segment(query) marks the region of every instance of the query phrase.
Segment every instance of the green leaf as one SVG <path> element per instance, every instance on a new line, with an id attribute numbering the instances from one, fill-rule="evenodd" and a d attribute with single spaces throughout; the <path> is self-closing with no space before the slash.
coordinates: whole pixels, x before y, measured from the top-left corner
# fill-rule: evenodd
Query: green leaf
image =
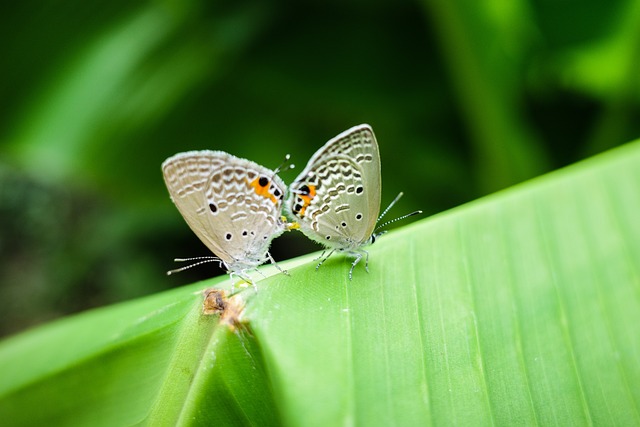
<path id="1" fill-rule="evenodd" d="M 640 335 L 636 332 L 640 319 L 640 143 L 634 143 L 387 234 L 370 248 L 369 274 L 358 264 L 349 282 L 350 259 L 336 254 L 317 271 L 311 256 L 283 263 L 292 276 L 279 275 L 272 266 L 263 270 L 271 276 L 239 294 L 247 304 L 240 321 L 228 305 L 223 317 L 202 314 L 202 289 L 215 284 L 228 288 L 228 278 L 221 278 L 107 308 L 91 311 L 18 335 L 0 343 L 0 416 L 14 425 L 54 424 L 75 425 L 345 425 L 486 425 L 577 424 L 636 425 L 640 423 Z"/>

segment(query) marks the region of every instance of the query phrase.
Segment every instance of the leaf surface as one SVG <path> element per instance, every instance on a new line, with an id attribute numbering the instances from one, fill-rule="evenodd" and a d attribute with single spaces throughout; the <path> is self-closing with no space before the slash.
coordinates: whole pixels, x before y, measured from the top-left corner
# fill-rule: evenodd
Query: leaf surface
<path id="1" fill-rule="evenodd" d="M 134 301 L 81 314 L 18 335 L 0 343 L 0 415 L 15 425 L 46 423 L 69 425 L 332 425 L 530 425 L 639 424 L 640 380 L 640 223 L 640 144 L 634 143 L 389 233 L 370 248 L 369 274 L 358 264 L 351 282 L 347 279 L 351 260 L 336 254 L 317 271 L 311 256 L 283 263 L 292 276 L 277 275 L 271 266 L 264 271 L 272 275 L 241 294 L 247 304 L 240 323 L 221 322 L 217 315 L 202 315 L 202 290 L 208 286 L 229 287 L 228 278 L 220 278 Z"/>

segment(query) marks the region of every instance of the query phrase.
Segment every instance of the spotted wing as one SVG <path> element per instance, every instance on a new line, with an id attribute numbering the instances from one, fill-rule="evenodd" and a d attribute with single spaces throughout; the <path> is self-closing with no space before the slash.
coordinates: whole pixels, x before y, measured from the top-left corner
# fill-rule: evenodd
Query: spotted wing
<path id="1" fill-rule="evenodd" d="M 238 158 L 219 151 L 198 151 L 179 154 L 168 159 L 163 165 L 165 181 L 174 202 L 190 227 L 209 249 L 224 261 L 231 270 L 256 266 L 264 261 L 271 240 L 284 231 L 284 226 L 280 218 L 285 187 L 281 179 L 270 170 L 250 161 Z"/>
<path id="2" fill-rule="evenodd" d="M 288 200 L 288 209 L 300 224 L 303 232 L 313 239 L 330 247 L 344 248 L 357 246 L 366 242 L 373 232 L 379 212 L 381 192 L 381 175 L 378 145 L 372 130 L 368 125 L 359 125 L 342 133 L 328 142 L 313 155 L 306 167 L 290 187 L 290 196 Z"/>
<path id="3" fill-rule="evenodd" d="M 177 154 L 169 158 L 162 164 L 163 176 L 172 200 L 189 226 L 205 245 L 213 252 L 224 260 L 229 260 L 225 253 L 217 242 L 211 238 L 209 221 L 201 215 L 197 214 L 205 204 L 204 195 L 204 190 L 212 171 L 220 168 L 225 162 L 225 157 L 222 153 L 210 151 L 191 151 Z"/>
<path id="4" fill-rule="evenodd" d="M 206 206 L 204 215 L 212 226 L 215 239 L 224 242 L 225 251 L 243 268 L 263 263 L 271 241 L 284 231 L 284 224 L 281 218 L 282 214 L 283 200 L 286 188 L 283 182 L 274 172 L 251 161 L 236 158 L 233 163 L 228 163 L 212 173 L 208 181 L 205 192 Z"/>

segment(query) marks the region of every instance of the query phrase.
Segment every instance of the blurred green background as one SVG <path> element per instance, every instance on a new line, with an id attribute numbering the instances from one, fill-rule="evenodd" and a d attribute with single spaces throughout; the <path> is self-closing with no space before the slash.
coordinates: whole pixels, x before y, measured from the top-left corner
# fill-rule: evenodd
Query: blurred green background
<path id="1" fill-rule="evenodd" d="M 428 216 L 631 140 L 640 135 L 640 2 L 630 0 L 594 1 L 520 0 L 479 2 L 474 0 L 273 2 L 251 1 L 49 1 L 4 3 L 1 7 L 0 150 L 0 336 L 70 313 L 137 297 L 219 274 L 211 265 L 168 277 L 174 257 L 208 255 L 207 249 L 192 234 L 169 199 L 160 172 L 161 161 L 177 152 L 194 149 L 220 149 L 274 168 L 288 152 L 297 168 L 280 176 L 290 183 L 314 151 L 330 138 L 354 124 L 371 123 L 380 143 L 383 171 L 383 206 L 402 190 L 406 196 L 394 211 L 396 215 L 420 208 Z M 317 249 L 299 233 L 288 233 L 275 241 L 271 250 L 278 261 Z"/>

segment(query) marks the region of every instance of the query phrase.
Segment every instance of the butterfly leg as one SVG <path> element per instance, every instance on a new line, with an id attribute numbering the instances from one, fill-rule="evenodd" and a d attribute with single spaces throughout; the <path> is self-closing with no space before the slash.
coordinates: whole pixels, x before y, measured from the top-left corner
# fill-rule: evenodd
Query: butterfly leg
<path id="1" fill-rule="evenodd" d="M 355 267 L 360 261 L 363 257 L 364 255 L 360 252 L 355 252 L 352 254 L 356 257 L 352 264 L 351 268 L 349 272 L 349 279 L 351 282 L 352 278 L 352 274 Z"/>
<path id="2" fill-rule="evenodd" d="M 326 251 L 323 251 L 322 255 L 318 258 L 321 261 L 317 264 L 316 268 L 316 272 L 322 264 L 334 253 L 335 249 L 332 249 L 323 259 L 323 257 Z"/>
<path id="3" fill-rule="evenodd" d="M 369 255 L 368 251 L 364 250 L 361 251 L 366 255 L 365 260 L 365 269 L 367 272 L 367 273 L 369 272 L 368 265 Z"/>
<path id="4" fill-rule="evenodd" d="M 283 270 L 275 261 L 270 254 L 270 253 L 267 252 L 267 256 L 270 262 L 282 273 L 288 276 L 290 276 L 289 272 L 287 270 Z"/>
<path id="5" fill-rule="evenodd" d="M 316 261 L 321 260 L 324 256 L 326 252 L 326 250 L 323 250 L 322 254 L 318 257 L 313 260 Z"/>

